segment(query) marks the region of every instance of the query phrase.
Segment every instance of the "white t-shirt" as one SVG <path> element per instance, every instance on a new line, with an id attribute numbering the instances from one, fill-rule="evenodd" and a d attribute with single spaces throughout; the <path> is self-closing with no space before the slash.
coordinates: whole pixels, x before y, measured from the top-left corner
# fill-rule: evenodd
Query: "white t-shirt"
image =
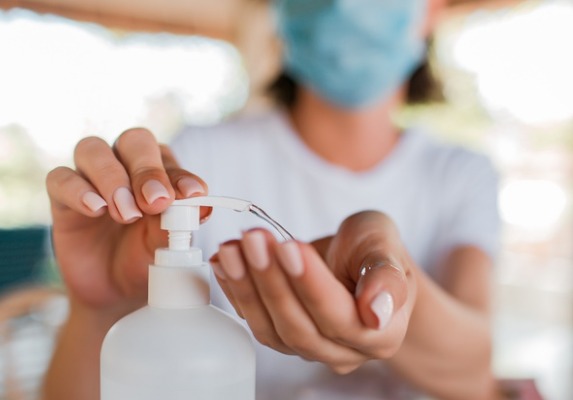
<path id="1" fill-rule="evenodd" d="M 200 176 L 208 183 L 210 194 L 236 197 L 250 200 L 278 221 L 298 240 L 307 241 L 335 233 L 340 223 L 352 213 L 369 209 L 380 210 L 389 215 L 397 225 L 403 241 L 413 258 L 430 276 L 434 276 L 442 258 L 456 246 L 466 244 L 478 246 L 494 258 L 498 248 L 499 219 L 497 212 L 497 175 L 487 158 L 457 146 L 443 143 L 416 129 L 406 130 L 391 154 L 377 166 L 366 172 L 353 172 L 329 163 L 310 150 L 293 130 L 286 116 L 279 110 L 259 115 L 238 118 L 216 126 L 186 129 L 174 139 L 171 147 L 182 166 Z M 381 362 L 372 362 L 348 375 L 340 376 L 330 373 L 327 368 L 318 363 L 307 362 L 295 356 L 287 356 L 257 344 L 257 400 L 354 399 L 382 399 L 399 389 L 390 387 L 380 377 L 387 373 Z M 271 228 L 251 214 L 215 209 L 212 216 L 195 235 L 196 244 L 202 248 L 206 259 L 216 252 L 219 244 L 231 238 L 239 238 L 241 231 L 257 226 Z M 218 285 L 212 278 L 212 303 L 234 314 Z"/>

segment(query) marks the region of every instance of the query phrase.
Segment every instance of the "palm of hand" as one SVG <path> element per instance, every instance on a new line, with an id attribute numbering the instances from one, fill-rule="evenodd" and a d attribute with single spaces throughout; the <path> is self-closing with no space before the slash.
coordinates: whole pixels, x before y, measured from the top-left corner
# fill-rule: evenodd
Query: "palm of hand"
<path id="1" fill-rule="evenodd" d="M 106 214 L 95 219 L 76 215 L 64 223 L 53 225 L 53 244 L 58 260 L 61 273 L 72 298 L 91 308 L 105 308 L 115 305 L 121 300 L 129 300 L 129 304 L 141 304 L 145 301 L 147 285 L 147 267 L 153 260 L 153 250 L 167 241 L 164 232 L 159 229 L 158 216 L 147 215 L 135 222 L 128 225 L 119 224 Z"/>

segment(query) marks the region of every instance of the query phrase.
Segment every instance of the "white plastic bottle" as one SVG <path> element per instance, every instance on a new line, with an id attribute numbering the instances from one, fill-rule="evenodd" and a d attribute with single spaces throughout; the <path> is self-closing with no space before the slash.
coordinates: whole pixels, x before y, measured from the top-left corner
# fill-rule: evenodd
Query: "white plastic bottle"
<path id="1" fill-rule="evenodd" d="M 162 215 L 161 228 L 169 231 L 169 248 L 155 250 L 155 264 L 149 267 L 149 282 L 148 305 L 128 315 L 117 322 L 106 335 L 101 352 L 101 400 L 255 400 L 255 354 L 251 337 L 241 324 L 224 312 L 210 304 L 208 280 L 209 268 L 202 260 L 202 251 L 191 246 L 191 231 L 199 228 L 199 205 L 229 207 L 243 212 L 248 203 L 233 199 L 204 196 L 177 201 Z"/>

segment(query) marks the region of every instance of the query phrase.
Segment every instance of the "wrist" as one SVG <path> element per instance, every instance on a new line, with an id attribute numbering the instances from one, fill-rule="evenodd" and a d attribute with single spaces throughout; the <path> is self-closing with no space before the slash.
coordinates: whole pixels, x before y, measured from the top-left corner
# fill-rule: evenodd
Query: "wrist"
<path id="1" fill-rule="evenodd" d="M 70 300 L 70 309 L 66 325 L 68 328 L 90 332 L 98 336 L 103 335 L 110 329 L 113 324 L 126 315 L 139 308 L 142 304 L 124 304 L 103 308 L 96 308 L 88 306 L 72 298 Z"/>

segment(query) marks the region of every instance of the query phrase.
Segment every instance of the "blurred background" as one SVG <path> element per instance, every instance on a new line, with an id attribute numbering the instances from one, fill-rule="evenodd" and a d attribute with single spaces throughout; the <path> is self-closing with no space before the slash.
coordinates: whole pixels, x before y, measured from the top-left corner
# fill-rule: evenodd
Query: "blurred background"
<path id="1" fill-rule="evenodd" d="M 49 249 L 49 205 L 44 186 L 46 172 L 58 165 L 70 165 L 74 144 L 85 135 L 98 135 L 111 142 L 124 130 L 135 125 L 148 127 L 164 142 L 185 124 L 212 124 L 239 113 L 257 113 L 271 105 L 264 92 L 280 66 L 280 44 L 275 37 L 267 2 L 251 0 L 134 1 L 0 0 L 0 399 L 33 399 L 58 327 L 66 314 L 66 303 L 60 293 L 57 273 Z M 447 139 L 489 154 L 501 175 L 499 205 L 503 223 L 502 252 L 495 269 L 495 372 L 501 378 L 533 378 L 546 399 L 573 399 L 573 54 L 570 41 L 573 36 L 573 2 L 569 0 L 460 1 L 450 7 L 437 30 L 431 64 L 444 82 L 445 103 L 420 105 L 403 110 L 401 117 L 404 123 L 424 121 Z"/>

